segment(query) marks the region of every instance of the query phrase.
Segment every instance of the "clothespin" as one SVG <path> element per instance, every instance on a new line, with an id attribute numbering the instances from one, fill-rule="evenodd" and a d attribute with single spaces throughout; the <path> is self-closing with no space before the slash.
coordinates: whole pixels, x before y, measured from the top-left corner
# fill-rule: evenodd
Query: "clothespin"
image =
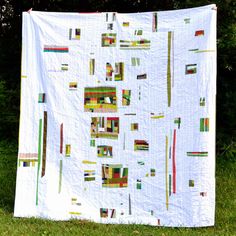
<path id="1" fill-rule="evenodd" d="M 31 7 L 27 12 L 30 14 L 33 9 Z"/>
<path id="2" fill-rule="evenodd" d="M 211 10 L 216 10 L 217 12 L 217 6 L 215 6 L 211 8 L 213 9 Z"/>

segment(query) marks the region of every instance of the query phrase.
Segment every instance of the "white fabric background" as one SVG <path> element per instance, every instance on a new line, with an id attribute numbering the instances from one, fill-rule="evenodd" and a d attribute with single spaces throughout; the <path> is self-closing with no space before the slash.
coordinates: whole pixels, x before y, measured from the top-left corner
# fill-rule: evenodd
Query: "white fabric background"
<path id="1" fill-rule="evenodd" d="M 106 22 L 106 13 L 84 14 L 75 13 L 23 12 L 22 63 L 22 76 L 28 76 L 21 79 L 21 108 L 19 142 L 19 153 L 38 153 L 38 133 L 39 119 L 43 118 L 43 112 L 47 111 L 48 116 L 46 174 L 39 178 L 39 202 L 36 206 L 37 162 L 34 167 L 18 167 L 14 217 L 40 217 L 58 220 L 66 220 L 71 218 L 86 219 L 102 223 L 130 223 L 157 225 L 158 218 L 161 226 L 184 226 L 189 227 L 214 225 L 215 197 L 215 106 L 216 84 L 216 11 L 212 9 L 215 5 L 182 10 L 158 12 L 158 32 L 152 32 L 152 12 L 123 14 L 117 13 L 115 22 Z M 97 158 L 97 147 L 90 147 L 90 123 L 93 116 L 120 117 L 119 135 L 117 140 L 97 138 L 96 145 L 113 145 L 113 159 Z M 117 91 L 118 109 L 117 113 L 96 113 L 84 112 L 84 87 L 115 86 Z M 177 136 L 176 147 L 176 192 L 169 197 L 169 210 L 166 209 L 165 170 L 165 139 L 175 128 Z M 121 164 L 129 169 L 127 188 L 102 188 L 102 164 Z M 172 70 L 171 107 L 167 103 L 167 78 L 168 30 L 174 33 L 171 64 Z M 119 50 L 119 40 L 136 40 L 141 38 L 151 40 L 150 50 Z M 114 66 L 116 62 L 124 62 L 124 81 L 106 81 L 106 61 Z M 101 47 L 101 37 L 102 33 L 117 33 L 116 47 Z M 69 47 L 69 53 L 43 53 L 43 45 L 60 45 Z M 71 144 L 71 157 L 60 154 L 60 126 L 62 122 L 64 130 L 64 149 L 66 144 Z M 149 151 L 134 152 L 134 139 L 148 140 L 149 144 Z M 122 89 L 131 89 L 131 106 L 122 106 Z M 100 218 L 100 208 L 116 209 L 116 218 Z M 203 116 L 209 118 L 210 123 L 209 132 L 199 132 L 200 120 Z M 94 169 L 96 173 L 96 181 L 84 182 L 84 173 L 85 169 Z M 80 40 L 69 40 L 69 28 L 81 28 Z M 197 64 L 197 74 L 185 75 L 186 64 Z M 185 153 L 193 151 L 208 151 L 208 157 L 190 157 Z M 62 189 L 58 194 L 59 170 L 59 160 L 63 160 Z M 95 75 L 89 75 L 89 58 L 95 58 Z M 69 64 L 69 70 L 62 72 L 52 72 L 52 70 L 59 70 L 62 63 Z M 38 93 L 46 93 L 46 103 L 38 103 Z M 78 82 L 78 88 L 74 91 L 69 91 L 69 82 Z M 152 112 L 156 114 L 163 113 L 165 117 L 161 119 L 150 119 Z M 132 66 L 131 57 L 140 58 L 140 66 Z M 130 131 L 130 123 L 139 123 L 139 131 Z M 145 177 L 152 167 L 157 171 L 155 177 Z M 203 50 L 214 50 L 214 52 L 194 53 L 188 49 L 196 49 Z M 142 179 L 142 190 L 136 189 L 136 179 Z M 137 75 L 147 73 L 147 80 L 136 80 Z M 199 104 L 200 97 L 206 97 L 206 104 L 203 108 Z M 97 165 L 87 165 L 82 163 L 83 160 L 96 161 Z M 180 130 L 174 122 L 175 117 L 181 117 Z M 133 35 L 136 29 L 143 29 L 143 36 Z M 196 30 L 204 30 L 204 36 L 194 36 Z M 72 216 L 69 211 L 81 211 L 81 216 Z M 73 197 L 82 205 L 80 206 L 70 204 Z M 129 214 L 129 195 L 131 197 L 132 215 Z M 107 30 L 107 23 L 113 23 L 113 30 Z M 129 27 L 122 27 L 123 22 L 130 22 Z M 194 180 L 194 187 L 189 187 L 189 180 Z M 125 132 L 126 149 L 122 150 Z M 207 196 L 201 197 L 199 192 L 207 192 Z M 136 116 L 126 116 L 125 113 L 136 113 Z M 141 86 L 141 101 L 137 98 Z M 144 161 L 145 165 L 138 165 L 137 161 Z M 185 23 L 185 18 L 190 18 L 190 23 Z"/>

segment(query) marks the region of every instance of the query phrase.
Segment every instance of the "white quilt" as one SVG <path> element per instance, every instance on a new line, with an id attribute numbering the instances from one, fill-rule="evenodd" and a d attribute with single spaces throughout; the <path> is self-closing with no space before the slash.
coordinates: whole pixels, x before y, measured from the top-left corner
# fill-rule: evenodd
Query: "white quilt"
<path id="1" fill-rule="evenodd" d="M 61 13 L 32 11 L 23 13 L 22 62 L 21 87 L 21 108 L 17 178 L 14 217 L 39 217 L 57 220 L 84 219 L 100 223 L 143 224 L 159 226 L 190 227 L 209 226 L 214 225 L 215 203 L 215 112 L 216 80 L 216 5 L 210 5 L 196 8 L 171 11 L 132 13 Z"/>

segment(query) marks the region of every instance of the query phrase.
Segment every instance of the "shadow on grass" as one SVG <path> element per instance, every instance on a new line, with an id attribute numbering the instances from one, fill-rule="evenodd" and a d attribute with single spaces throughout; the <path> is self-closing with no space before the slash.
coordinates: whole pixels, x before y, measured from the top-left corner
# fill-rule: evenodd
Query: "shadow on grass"
<path id="1" fill-rule="evenodd" d="M 16 145 L 3 143 L 1 141 L 0 146 L 0 207 L 4 212 L 8 213 L 12 213 L 14 209 L 15 188 L 16 184 L 16 179 L 17 157 L 17 150 Z"/>

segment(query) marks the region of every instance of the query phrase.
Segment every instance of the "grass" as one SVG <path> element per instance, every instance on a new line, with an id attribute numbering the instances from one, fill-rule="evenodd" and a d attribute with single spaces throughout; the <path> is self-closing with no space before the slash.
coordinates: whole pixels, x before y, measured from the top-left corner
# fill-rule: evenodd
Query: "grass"
<path id="1" fill-rule="evenodd" d="M 148 236 L 155 235 L 166 236 L 189 235 L 193 236 L 198 235 L 207 235 L 205 236 L 214 235 L 236 235 L 236 161 L 232 160 L 225 161 L 223 158 L 217 158 L 216 175 L 216 222 L 215 227 L 199 228 L 173 228 L 157 227 L 138 225 L 105 225 L 83 221 L 73 220 L 65 222 L 58 222 L 33 218 L 13 218 L 14 199 L 16 172 L 16 159 L 17 155 L 15 146 L 4 145 L 0 144 L 0 236 L 7 235 L 34 235 L 47 236 L 55 235 L 59 236 L 68 235 L 87 235 L 91 236 L 96 235 L 103 235 L 110 236 L 114 235 L 118 236 L 137 235 L 144 235 Z"/>

